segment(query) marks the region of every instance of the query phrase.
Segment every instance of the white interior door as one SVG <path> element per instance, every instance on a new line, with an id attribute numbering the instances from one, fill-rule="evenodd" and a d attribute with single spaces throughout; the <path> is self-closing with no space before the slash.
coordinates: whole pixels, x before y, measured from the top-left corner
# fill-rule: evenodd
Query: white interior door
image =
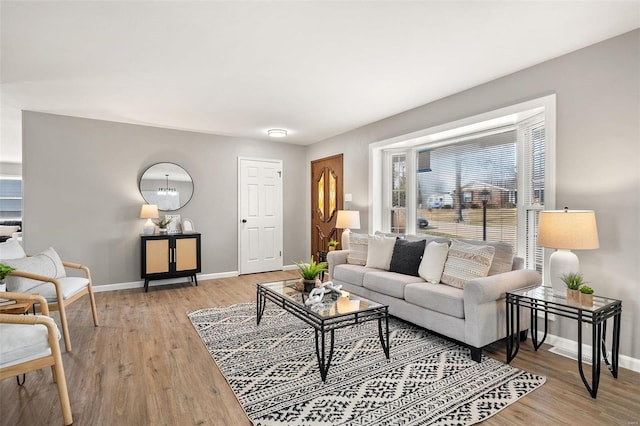
<path id="1" fill-rule="evenodd" d="M 238 158 L 239 208 L 239 273 L 244 274 L 278 270 L 282 269 L 282 240 L 282 161 L 244 158 Z"/>

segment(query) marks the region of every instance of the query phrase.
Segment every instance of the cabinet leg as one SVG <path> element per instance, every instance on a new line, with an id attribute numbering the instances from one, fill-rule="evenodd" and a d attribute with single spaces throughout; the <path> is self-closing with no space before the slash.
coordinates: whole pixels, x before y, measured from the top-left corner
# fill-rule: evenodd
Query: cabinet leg
<path id="1" fill-rule="evenodd" d="M 193 281 L 195 282 L 195 286 L 198 286 L 198 283 L 196 274 L 194 274 L 193 277 Z"/>
<path id="2" fill-rule="evenodd" d="M 145 278 L 145 282 L 144 286 L 145 292 L 148 292 L 149 280 L 148 278 Z"/>

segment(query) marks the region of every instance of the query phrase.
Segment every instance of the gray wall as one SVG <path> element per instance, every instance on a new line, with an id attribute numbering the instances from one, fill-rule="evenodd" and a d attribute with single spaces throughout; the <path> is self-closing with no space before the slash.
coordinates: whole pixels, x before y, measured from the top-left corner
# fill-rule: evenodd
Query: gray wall
<path id="1" fill-rule="evenodd" d="M 138 190 L 138 181 L 145 168 L 156 162 L 174 162 L 186 169 L 193 177 L 195 190 L 191 203 L 179 210 L 169 213 L 192 219 L 198 232 L 202 233 L 202 273 L 225 273 L 237 271 L 237 156 L 283 160 L 284 173 L 283 190 L 283 212 L 284 232 L 283 264 L 288 265 L 292 259 L 306 258 L 310 246 L 298 236 L 307 233 L 306 222 L 299 208 L 307 191 L 306 176 L 308 167 L 304 147 L 287 144 L 248 140 L 189 132 L 31 112 L 23 112 L 24 241 L 27 252 L 36 253 L 52 245 L 65 259 L 86 264 L 91 267 L 95 285 L 140 281 L 139 252 L 139 239 L 145 220 L 139 218 L 140 207 L 144 202 Z"/>
<path id="2" fill-rule="evenodd" d="M 512 74 L 488 83 L 312 145 L 306 154 L 309 160 L 344 152 L 345 192 L 354 194 L 353 208 L 361 210 L 363 229 L 367 230 L 367 215 L 370 202 L 368 195 L 368 144 L 554 93 L 557 93 L 557 206 L 567 205 L 574 209 L 595 209 L 597 217 L 601 247 L 597 250 L 578 252 L 582 270 L 597 293 L 623 300 L 621 353 L 639 359 L 640 355 L 640 224 L 640 29 Z M 576 329 L 573 322 L 562 320 L 553 324 L 553 334 L 575 341 Z"/>

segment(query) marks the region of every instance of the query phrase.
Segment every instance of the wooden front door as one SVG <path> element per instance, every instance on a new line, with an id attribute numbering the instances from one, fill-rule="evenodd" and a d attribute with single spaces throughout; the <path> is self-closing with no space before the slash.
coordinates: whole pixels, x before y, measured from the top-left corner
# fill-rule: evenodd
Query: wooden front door
<path id="1" fill-rule="evenodd" d="M 335 228 L 337 211 L 343 209 L 343 154 L 316 160 L 311 162 L 311 209 L 312 213 L 311 228 L 311 253 L 318 261 L 319 252 L 328 250 L 328 242 L 332 239 L 340 241 L 342 233 Z"/>

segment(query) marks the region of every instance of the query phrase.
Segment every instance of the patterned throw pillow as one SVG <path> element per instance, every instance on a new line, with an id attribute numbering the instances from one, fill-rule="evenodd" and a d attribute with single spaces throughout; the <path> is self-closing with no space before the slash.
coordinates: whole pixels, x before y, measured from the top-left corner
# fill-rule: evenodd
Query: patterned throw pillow
<path id="1" fill-rule="evenodd" d="M 15 268 L 20 271 L 32 273 L 48 277 L 61 278 L 66 276 L 64 267 L 60 258 L 53 248 L 50 247 L 38 255 L 16 259 L 7 259 L 0 261 L 4 264 Z M 7 285 L 7 291 L 28 293 L 32 289 L 42 284 L 43 282 L 11 275 L 9 275 L 5 278 Z"/>
<path id="2" fill-rule="evenodd" d="M 368 234 L 362 234 L 352 233 L 348 236 L 350 237 L 349 244 L 349 252 L 347 258 L 347 263 L 350 264 L 360 265 L 364 266 L 366 263 L 368 252 Z"/>
<path id="3" fill-rule="evenodd" d="M 457 240 L 453 240 L 448 251 L 448 256 L 444 267 L 444 271 L 442 275 L 441 282 L 455 287 L 462 288 L 467 280 L 483 277 L 487 276 L 495 253 L 495 248 L 490 246 L 479 246 L 465 243 Z"/>

